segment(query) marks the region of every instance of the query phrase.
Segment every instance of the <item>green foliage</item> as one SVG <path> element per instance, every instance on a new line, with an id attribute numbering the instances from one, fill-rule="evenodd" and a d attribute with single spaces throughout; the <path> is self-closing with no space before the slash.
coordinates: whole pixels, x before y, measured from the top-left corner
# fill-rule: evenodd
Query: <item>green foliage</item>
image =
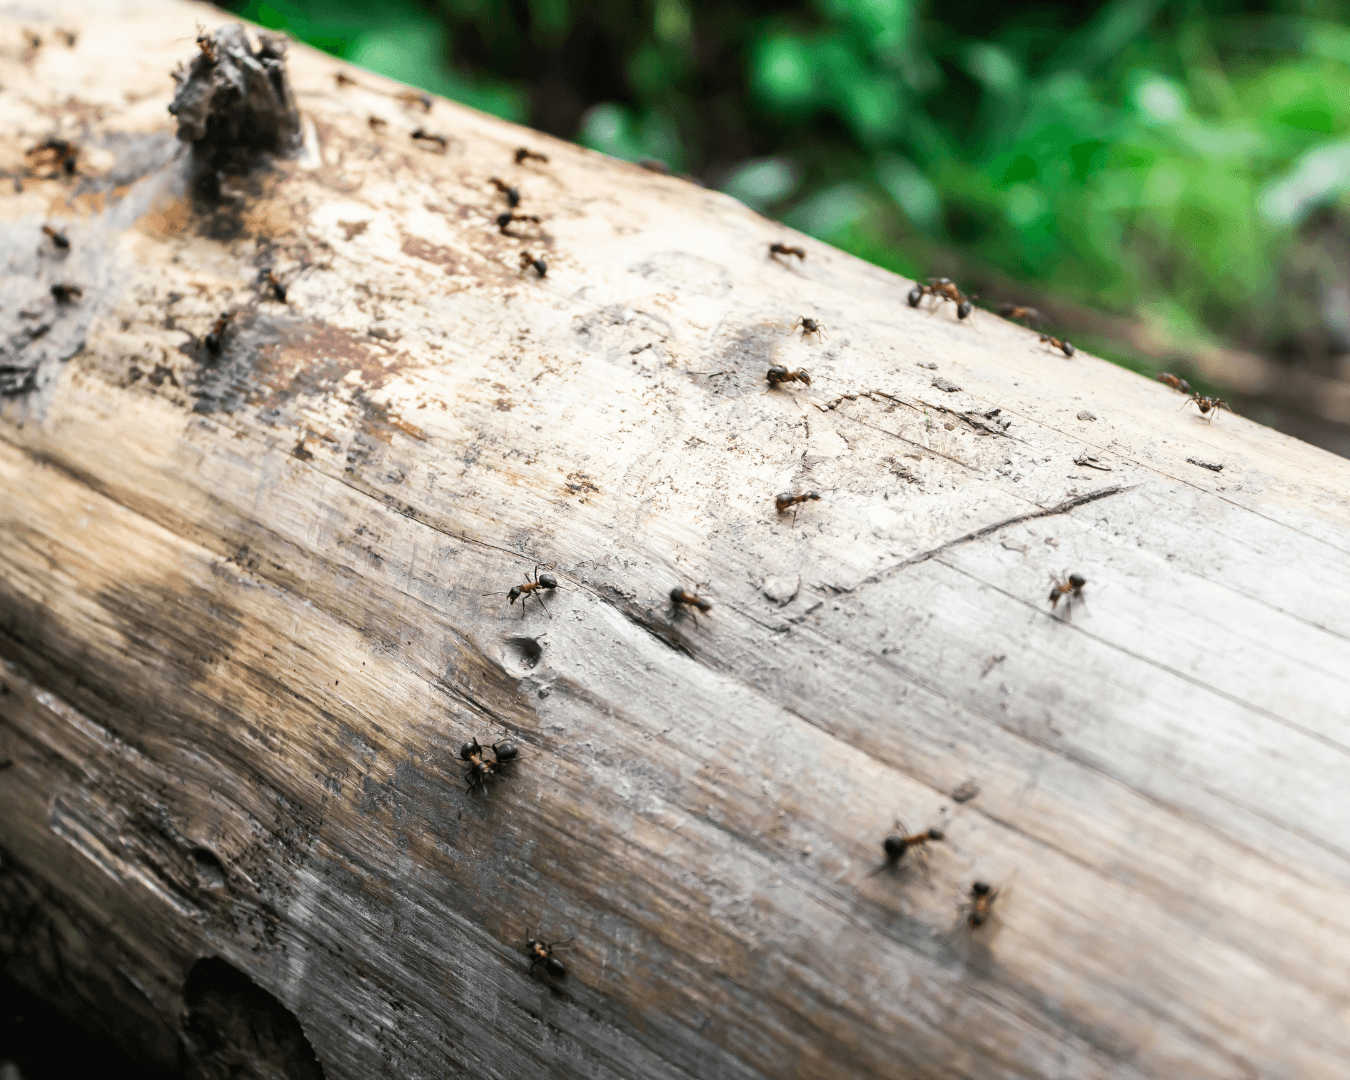
<path id="1" fill-rule="evenodd" d="M 525 120 L 621 158 L 653 157 L 698 174 L 753 206 L 873 261 L 914 274 L 938 251 L 1098 308 L 1143 314 L 1180 340 L 1225 335 L 1272 344 L 1291 331 L 1273 303 L 1291 247 L 1309 218 L 1346 202 L 1350 176 L 1350 6 L 1343 0 L 1241 3 L 1218 0 L 1119 0 L 1082 4 L 987 3 L 963 8 L 911 0 L 755 0 L 735 6 L 701 0 L 655 0 L 631 6 L 608 0 L 248 0 L 235 10 L 361 64 L 506 117 Z"/>

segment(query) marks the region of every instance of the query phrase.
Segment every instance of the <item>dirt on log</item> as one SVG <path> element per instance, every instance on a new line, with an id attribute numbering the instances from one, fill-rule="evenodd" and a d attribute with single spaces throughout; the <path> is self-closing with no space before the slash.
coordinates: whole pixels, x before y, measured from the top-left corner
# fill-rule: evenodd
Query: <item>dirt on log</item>
<path id="1" fill-rule="evenodd" d="M 204 1077 L 1137 1078 L 1341 1080 L 1350 1054 L 1350 708 L 1350 463 L 1222 411 L 1201 414 L 1176 392 L 983 312 L 906 300 L 913 284 L 782 228 L 719 195 L 418 94 L 293 44 L 285 58 L 300 125 L 295 147 L 207 158 L 175 135 L 171 70 L 221 43 L 216 10 L 165 0 L 63 8 L 0 5 L 4 284 L 0 290 L 0 952 L 11 975 L 144 1059 Z M 464 743 L 486 747 L 469 791 Z M 543 959 L 526 938 L 571 944 Z"/>

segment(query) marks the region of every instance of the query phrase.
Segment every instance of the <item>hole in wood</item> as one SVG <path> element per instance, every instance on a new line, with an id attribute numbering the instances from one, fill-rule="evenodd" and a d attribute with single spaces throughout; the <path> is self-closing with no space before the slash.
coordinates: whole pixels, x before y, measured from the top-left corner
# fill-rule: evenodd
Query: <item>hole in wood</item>
<path id="1" fill-rule="evenodd" d="M 537 639 L 526 637 L 514 637 L 509 640 L 508 644 L 519 667 L 527 671 L 532 670 L 537 666 L 542 657 L 542 648 Z"/>
<path id="2" fill-rule="evenodd" d="M 226 882 L 224 867 L 219 858 L 211 851 L 204 847 L 196 847 L 188 854 L 196 875 L 198 887 L 208 889 L 224 889 Z"/>
<path id="3" fill-rule="evenodd" d="M 182 1074 L 195 1080 L 224 1080 L 235 1077 L 266 1077 L 278 1080 L 324 1080 L 324 1072 L 297 1018 L 279 1000 L 225 960 L 215 957 L 200 959 L 189 973 L 184 992 L 187 1011 L 180 1045 Z"/>

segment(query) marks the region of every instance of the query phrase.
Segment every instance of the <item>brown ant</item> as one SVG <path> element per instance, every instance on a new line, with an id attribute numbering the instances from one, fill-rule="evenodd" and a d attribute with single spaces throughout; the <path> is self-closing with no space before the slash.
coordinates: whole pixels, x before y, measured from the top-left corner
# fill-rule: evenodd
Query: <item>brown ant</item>
<path id="1" fill-rule="evenodd" d="M 334 73 L 335 82 L 338 87 L 353 86 L 357 85 L 356 80 L 345 73 L 345 72 L 339 71 Z"/>
<path id="2" fill-rule="evenodd" d="M 213 354 L 217 355 L 222 351 L 225 330 L 234 313 L 230 312 L 222 312 L 215 322 L 212 329 L 203 340 L 205 347 Z"/>
<path id="3" fill-rule="evenodd" d="M 696 627 L 698 625 L 697 612 L 706 613 L 710 611 L 712 606 L 710 602 L 695 594 L 680 588 L 677 586 L 671 590 L 669 595 L 675 617 L 686 611 L 692 616 Z"/>
<path id="4" fill-rule="evenodd" d="M 813 318 L 802 316 L 794 323 L 792 329 L 788 332 L 791 334 L 800 326 L 802 330 L 802 337 L 805 338 L 807 334 L 815 333 L 822 338 L 826 337 L 825 329 L 824 325 Z"/>
<path id="5" fill-rule="evenodd" d="M 195 41 L 209 65 L 215 65 L 217 61 L 213 39 L 204 26 L 200 22 L 197 26 L 198 33 Z"/>
<path id="6" fill-rule="evenodd" d="M 434 143 L 443 151 L 448 147 L 449 139 L 445 136 L 419 127 L 412 132 L 410 136 L 413 140 L 423 142 Z"/>
<path id="7" fill-rule="evenodd" d="M 1072 357 L 1075 353 L 1075 347 L 1069 342 L 1060 340 L 1054 336 L 1042 333 L 1039 340 L 1043 343 L 1047 343 L 1053 348 L 1061 350 L 1066 357 Z"/>
<path id="8" fill-rule="evenodd" d="M 77 42 L 78 38 L 77 32 L 58 28 L 55 32 L 64 42 L 67 48 L 74 48 Z"/>
<path id="9" fill-rule="evenodd" d="M 1033 307 L 1017 305 L 1010 303 L 1003 303 L 998 309 L 998 314 L 1007 319 L 1015 321 L 1030 320 L 1033 325 L 1038 328 L 1045 322 L 1045 318 L 1039 310 Z"/>
<path id="10" fill-rule="evenodd" d="M 911 848 L 920 848 L 930 842 L 946 840 L 944 832 L 934 827 L 917 833 L 910 834 L 898 819 L 895 823 L 895 828 L 900 831 L 885 838 L 882 844 L 885 855 L 886 862 L 873 873 L 878 873 L 882 870 L 896 868 Z"/>
<path id="11" fill-rule="evenodd" d="M 31 157 L 49 153 L 53 154 L 56 162 L 61 170 L 68 175 L 74 175 L 80 147 L 68 140 L 57 137 L 51 136 L 27 151 L 25 155 Z"/>
<path id="12" fill-rule="evenodd" d="M 489 182 L 493 184 L 498 191 L 506 197 L 509 207 L 514 208 L 518 206 L 520 202 L 520 194 L 518 189 L 509 185 L 497 177 L 492 177 Z"/>
<path id="13" fill-rule="evenodd" d="M 495 218 L 495 223 L 501 233 L 505 235 L 510 235 L 507 231 L 509 226 L 515 222 L 528 222 L 538 224 L 542 220 L 536 215 L 519 214 L 509 211 L 504 211 Z"/>
<path id="14" fill-rule="evenodd" d="M 566 976 L 566 969 L 562 962 L 552 955 L 554 951 L 570 948 L 574 938 L 569 938 L 562 942 L 548 943 L 534 937 L 528 925 L 525 951 L 531 958 L 529 969 L 532 973 L 537 965 L 542 964 L 547 974 L 555 978 L 562 978 Z"/>
<path id="15" fill-rule="evenodd" d="M 524 147 L 516 148 L 514 155 L 515 164 L 520 165 L 525 161 L 531 159 L 536 160 L 543 164 L 547 164 L 550 160 L 546 155 L 536 152 Z"/>
<path id="16" fill-rule="evenodd" d="M 993 904 L 1001 891 L 982 881 L 977 881 L 972 884 L 970 892 L 970 911 L 968 917 L 968 923 L 974 929 L 983 925 L 990 917 Z"/>
<path id="17" fill-rule="evenodd" d="M 65 283 L 56 283 L 51 286 L 50 291 L 56 302 L 62 304 L 69 303 L 74 298 L 82 297 L 82 288 L 77 285 Z"/>
<path id="18" fill-rule="evenodd" d="M 805 262 L 806 254 L 804 248 L 797 246 L 791 246 L 787 245 L 782 242 L 775 242 L 770 245 L 769 251 L 771 256 L 781 255 L 787 257 L 795 255 L 801 260 Z"/>
<path id="19" fill-rule="evenodd" d="M 520 262 L 522 270 L 534 269 L 540 278 L 546 276 L 547 272 L 547 265 L 543 257 L 537 258 L 528 252 L 520 252 Z"/>
<path id="20" fill-rule="evenodd" d="M 429 93 L 409 90 L 395 96 L 397 100 L 409 107 L 420 106 L 427 114 L 432 110 L 433 100 Z"/>
<path id="21" fill-rule="evenodd" d="M 1157 381 L 1169 386 L 1173 389 L 1186 395 L 1190 396 L 1193 392 L 1188 382 L 1184 379 L 1170 373 L 1161 373 L 1156 376 Z"/>
<path id="22" fill-rule="evenodd" d="M 54 246 L 59 249 L 68 249 L 70 245 L 69 240 L 63 231 L 59 231 L 49 225 L 42 225 L 42 232 L 50 238 Z"/>
<path id="23" fill-rule="evenodd" d="M 513 587 L 508 591 L 509 602 L 512 606 L 518 598 L 522 601 L 522 619 L 525 615 L 526 602 L 532 597 L 539 603 L 547 615 L 551 616 L 543 602 L 540 590 L 555 590 L 559 587 L 556 577 L 550 573 L 538 574 L 539 567 L 537 564 L 529 580 L 522 584 Z"/>
<path id="24" fill-rule="evenodd" d="M 287 287 L 277 276 L 273 269 L 267 269 L 259 273 L 260 280 L 269 285 L 275 298 L 278 302 L 285 303 L 287 298 Z"/>
<path id="25" fill-rule="evenodd" d="M 800 493 L 784 492 L 775 496 L 775 505 L 777 512 L 783 513 L 797 505 L 809 501 L 819 501 L 822 497 L 816 492 L 808 492 Z"/>
<path id="26" fill-rule="evenodd" d="M 958 319 L 963 320 L 972 312 L 972 297 L 966 297 L 949 278 L 929 278 L 926 285 L 916 284 L 907 297 L 910 308 L 917 307 L 925 295 L 930 296 L 938 303 L 950 300 L 956 303 Z"/>
<path id="27" fill-rule="evenodd" d="M 519 749 L 515 741 L 505 740 L 491 745 L 495 760 L 487 760 L 476 736 L 470 742 L 463 744 L 460 749 L 460 758 L 470 764 L 465 776 L 470 791 L 481 785 L 486 790 L 486 781 L 501 774 L 503 767 L 518 757 Z"/>
<path id="28" fill-rule="evenodd" d="M 1082 590 L 1087 583 L 1086 579 L 1075 572 L 1062 579 L 1052 576 L 1052 589 L 1048 598 L 1053 610 L 1057 609 L 1058 602 L 1062 598 L 1066 603 L 1066 617 L 1071 617 L 1072 606 L 1075 601 L 1084 602 Z"/>
<path id="29" fill-rule="evenodd" d="M 799 382 L 809 386 L 811 382 L 811 378 L 808 372 L 804 370 L 791 371 L 785 367 L 778 364 L 767 369 L 766 377 L 771 387 L 777 387 L 789 382 Z"/>
<path id="30" fill-rule="evenodd" d="M 1206 397 L 1195 393 L 1183 404 L 1183 408 L 1188 404 L 1194 403 L 1207 421 L 1212 423 L 1213 416 L 1217 415 L 1220 408 L 1226 409 L 1232 413 L 1233 409 L 1224 401 L 1216 397 Z"/>
<path id="31" fill-rule="evenodd" d="M 29 49 L 36 52 L 42 45 L 42 38 L 36 33 L 26 28 L 22 31 L 22 35 Z"/>
<path id="32" fill-rule="evenodd" d="M 368 116 L 368 125 L 372 131 L 381 131 L 387 127 L 387 120 L 372 114 Z"/>

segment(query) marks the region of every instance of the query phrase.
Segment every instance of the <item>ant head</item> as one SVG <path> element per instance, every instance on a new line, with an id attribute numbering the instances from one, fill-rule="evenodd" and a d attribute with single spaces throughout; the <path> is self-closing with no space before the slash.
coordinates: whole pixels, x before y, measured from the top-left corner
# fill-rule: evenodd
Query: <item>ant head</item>
<path id="1" fill-rule="evenodd" d="M 988 895 L 991 891 L 991 886 L 987 883 L 980 881 L 975 881 L 971 887 L 971 893 L 976 896 L 983 896 Z"/>
<path id="2" fill-rule="evenodd" d="M 1082 588 L 1087 583 L 1085 578 L 1078 574 L 1071 574 L 1068 579 L 1070 584 L 1076 588 Z"/>
<path id="3" fill-rule="evenodd" d="M 897 835 L 893 835 L 885 838 L 883 842 L 883 848 L 889 860 L 895 861 L 901 858 L 907 850 L 908 845 L 905 842 L 904 838 Z"/>
<path id="4" fill-rule="evenodd" d="M 819 493 L 813 491 L 806 494 L 806 498 L 816 501 L 820 501 L 821 497 Z"/>
<path id="5" fill-rule="evenodd" d="M 538 575 L 537 582 L 540 587 L 547 589 L 556 589 L 558 584 L 555 576 L 550 573 L 546 573 Z"/>
<path id="6" fill-rule="evenodd" d="M 496 221 L 496 225 L 500 228 L 504 228 L 512 222 L 513 218 L 512 212 L 504 211 L 497 216 Z"/>
<path id="7" fill-rule="evenodd" d="M 677 586 L 671 589 L 670 598 L 673 604 L 678 604 L 682 602 L 685 595 L 684 590 Z"/>
<path id="8" fill-rule="evenodd" d="M 923 288 L 916 284 L 909 293 L 907 298 L 910 308 L 917 307 L 923 296 Z"/>
<path id="9" fill-rule="evenodd" d="M 936 828 L 930 828 L 927 833 L 929 840 L 940 841 L 945 840 L 945 835 L 943 831 Z"/>
<path id="10" fill-rule="evenodd" d="M 964 320 L 970 314 L 973 306 L 969 300 L 962 300 L 958 305 L 957 311 L 958 319 Z"/>
<path id="11" fill-rule="evenodd" d="M 481 755 L 481 747 L 476 737 L 470 742 L 463 743 L 460 749 L 460 755 L 462 759 L 467 760 L 476 755 Z"/>
<path id="12" fill-rule="evenodd" d="M 521 595 L 521 590 L 519 586 L 513 586 L 508 593 L 509 601 L 513 604 Z"/>
<path id="13" fill-rule="evenodd" d="M 809 386 L 811 383 L 811 378 L 808 372 L 804 370 L 799 370 L 797 373 L 797 379 L 804 384 Z"/>

